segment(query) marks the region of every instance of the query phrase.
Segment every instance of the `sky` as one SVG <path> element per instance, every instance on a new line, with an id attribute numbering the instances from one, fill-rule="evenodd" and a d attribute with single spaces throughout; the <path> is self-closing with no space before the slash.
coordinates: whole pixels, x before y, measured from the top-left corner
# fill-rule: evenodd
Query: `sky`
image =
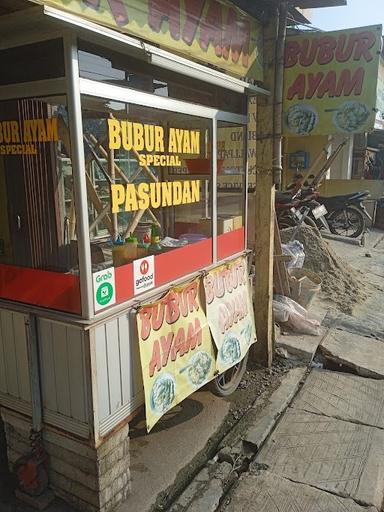
<path id="1" fill-rule="evenodd" d="M 335 30 L 363 26 L 379 24 L 384 25 L 384 0 L 347 0 L 348 6 L 328 8 L 319 8 L 313 10 L 312 22 L 313 26 L 317 27 L 324 30 Z"/>

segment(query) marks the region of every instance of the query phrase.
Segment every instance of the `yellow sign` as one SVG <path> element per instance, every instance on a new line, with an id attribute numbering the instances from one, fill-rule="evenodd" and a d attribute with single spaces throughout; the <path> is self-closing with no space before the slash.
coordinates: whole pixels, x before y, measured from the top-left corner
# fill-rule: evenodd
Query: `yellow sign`
<path id="1" fill-rule="evenodd" d="M 181 54 L 224 69 L 237 76 L 253 78 L 262 81 L 262 25 L 257 21 L 227 0 L 108 0 L 35 0 L 39 3 L 50 5 L 70 12 L 103 25 L 147 40 Z"/>
<path id="2" fill-rule="evenodd" d="M 324 135 L 340 133 L 349 135 L 368 131 L 373 128 L 375 119 L 376 92 L 381 45 L 382 25 L 332 32 L 313 32 L 287 38 L 285 55 L 284 96 L 284 133 L 289 136 Z"/>
<path id="3" fill-rule="evenodd" d="M 157 208 L 199 202 L 200 200 L 200 180 L 187 180 L 182 182 L 181 181 L 163 182 L 150 183 L 142 182 L 137 186 L 133 184 L 122 185 L 116 184 L 111 184 L 112 209 L 112 213 L 117 213 L 121 211 L 131 211 L 144 210 L 150 208 Z"/>
<path id="4" fill-rule="evenodd" d="M 58 127 L 57 118 L 40 118 L 36 119 L 27 119 L 23 121 L 9 120 L 0 121 L 0 155 L 38 155 L 36 143 L 41 143 L 53 141 L 58 141 Z"/>
<path id="5" fill-rule="evenodd" d="M 126 121 L 120 121 L 113 119 L 108 119 L 109 137 L 109 149 L 117 150 L 123 147 L 126 151 L 135 150 L 138 152 L 143 150 L 149 153 L 154 152 L 177 154 L 200 154 L 200 131 L 174 128 L 169 128 L 167 142 L 164 139 L 164 128 L 158 125 L 137 123 Z M 154 159 L 153 155 L 141 155 L 140 165 L 177 165 L 174 163 L 170 164 L 154 163 Z M 147 157 L 151 157 L 150 161 Z"/>
<path id="6" fill-rule="evenodd" d="M 215 377 L 215 355 L 211 337 L 204 312 L 199 298 L 199 280 L 195 280 L 187 285 L 172 289 L 161 299 L 157 302 L 142 306 L 137 315 L 137 322 L 141 362 L 145 395 L 147 430 L 150 431 L 159 419 L 169 410 Z"/>
<path id="7" fill-rule="evenodd" d="M 207 319 L 218 351 L 216 364 L 217 370 L 221 373 L 232 367 L 244 358 L 249 349 L 250 345 L 256 341 L 254 315 L 247 269 L 247 257 L 241 257 L 233 261 L 212 270 L 204 277 L 204 285 L 206 300 Z"/>

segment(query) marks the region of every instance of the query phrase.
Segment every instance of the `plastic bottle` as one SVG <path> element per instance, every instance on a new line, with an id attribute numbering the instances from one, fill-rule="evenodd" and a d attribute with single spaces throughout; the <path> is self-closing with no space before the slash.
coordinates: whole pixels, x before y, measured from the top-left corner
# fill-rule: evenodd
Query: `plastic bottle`
<path id="1" fill-rule="evenodd" d="M 160 239 L 157 226 L 153 223 L 151 230 L 151 241 L 150 245 L 148 249 L 149 254 L 157 254 L 161 252 L 162 252 L 162 247 L 160 244 Z"/>

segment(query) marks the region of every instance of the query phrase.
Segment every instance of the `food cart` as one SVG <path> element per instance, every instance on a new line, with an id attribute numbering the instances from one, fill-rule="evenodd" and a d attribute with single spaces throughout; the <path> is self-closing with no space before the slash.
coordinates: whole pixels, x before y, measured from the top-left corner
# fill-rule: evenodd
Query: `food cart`
<path id="1" fill-rule="evenodd" d="M 264 91 L 243 81 L 69 13 L 50 7 L 38 8 L 0 18 L 2 37 L 1 53 L 3 70 L 0 88 L 0 404 L 6 431 L 10 465 L 19 463 L 30 445 L 39 468 L 44 457 L 36 458 L 36 444 L 49 455 L 48 471 L 51 488 L 73 503 L 91 503 L 95 509 L 107 510 L 126 496 L 129 461 L 119 460 L 119 489 L 115 485 L 107 500 L 98 484 L 103 476 L 100 462 L 128 441 L 128 423 L 146 401 L 148 430 L 175 404 L 211 380 L 217 392 L 226 395 L 236 384 L 250 344 L 256 341 L 247 258 L 247 97 Z M 76 470 L 63 476 L 56 466 L 85 467 L 97 483 L 86 489 L 75 485 Z M 22 491 L 31 492 L 24 480 Z"/>

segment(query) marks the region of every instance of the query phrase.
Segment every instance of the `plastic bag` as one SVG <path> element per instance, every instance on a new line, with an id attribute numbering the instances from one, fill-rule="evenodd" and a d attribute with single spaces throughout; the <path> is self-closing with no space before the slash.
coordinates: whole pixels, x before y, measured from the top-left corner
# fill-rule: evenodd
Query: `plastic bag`
<path id="1" fill-rule="evenodd" d="M 291 257 L 291 260 L 286 263 L 287 268 L 302 268 L 304 263 L 305 257 L 304 246 L 298 240 L 294 240 L 287 243 L 281 245 L 283 255 L 287 255 Z"/>
<path id="2" fill-rule="evenodd" d="M 322 332 L 320 324 L 317 320 L 309 318 L 307 310 L 293 300 L 288 297 L 279 295 L 275 295 L 273 301 L 273 312 L 275 321 L 291 331 L 299 334 L 320 335 Z"/>

